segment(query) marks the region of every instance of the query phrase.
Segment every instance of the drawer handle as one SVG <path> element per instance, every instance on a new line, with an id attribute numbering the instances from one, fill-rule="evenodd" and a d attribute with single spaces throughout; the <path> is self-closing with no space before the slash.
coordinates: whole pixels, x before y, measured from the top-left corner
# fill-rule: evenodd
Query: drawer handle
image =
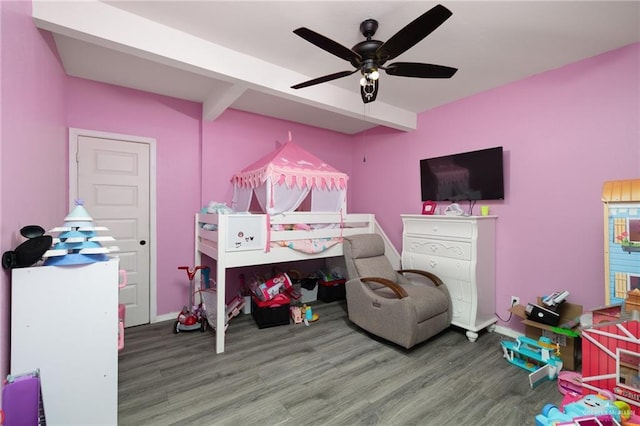
<path id="1" fill-rule="evenodd" d="M 435 268 L 437 264 L 438 263 L 434 260 L 430 260 L 429 263 L 432 268 Z"/>
<path id="2" fill-rule="evenodd" d="M 433 232 L 438 232 L 439 228 L 436 226 L 433 227 Z"/>
<path id="3" fill-rule="evenodd" d="M 437 245 L 435 244 L 431 244 L 430 247 L 432 251 L 432 252 L 436 252 L 438 249 Z"/>

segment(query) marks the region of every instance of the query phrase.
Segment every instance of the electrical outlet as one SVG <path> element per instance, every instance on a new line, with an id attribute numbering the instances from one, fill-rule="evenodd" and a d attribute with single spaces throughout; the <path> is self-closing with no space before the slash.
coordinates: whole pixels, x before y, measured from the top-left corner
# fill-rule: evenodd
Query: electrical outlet
<path id="1" fill-rule="evenodd" d="M 511 296 L 511 301 L 510 305 L 513 306 L 514 306 L 520 303 L 519 297 L 515 296 Z"/>

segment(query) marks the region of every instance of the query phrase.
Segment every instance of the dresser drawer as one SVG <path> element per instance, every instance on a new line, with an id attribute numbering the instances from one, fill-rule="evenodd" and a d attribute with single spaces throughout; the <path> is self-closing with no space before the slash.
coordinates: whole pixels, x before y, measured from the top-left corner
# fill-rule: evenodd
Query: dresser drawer
<path id="1" fill-rule="evenodd" d="M 403 247 L 407 252 L 463 260 L 471 260 L 471 255 L 472 247 L 470 242 L 452 241 L 406 236 L 403 242 Z"/>
<path id="2" fill-rule="evenodd" d="M 423 220 L 407 218 L 404 221 L 404 232 L 408 235 L 418 235 L 428 237 L 449 238 L 447 237 L 460 238 L 472 238 L 475 222 L 468 220 L 450 220 L 444 219 L 430 220 Z"/>
<path id="3" fill-rule="evenodd" d="M 471 281 L 472 274 L 471 267 L 471 262 L 443 257 L 430 256 L 419 254 L 405 252 L 402 256 L 402 267 L 405 269 L 418 269 L 433 273 L 440 277 L 444 282 L 445 278 L 460 280 L 467 282 Z"/>
<path id="4" fill-rule="evenodd" d="M 463 281 L 459 279 L 452 278 L 446 277 L 441 277 L 449 292 L 452 302 L 454 306 L 458 305 L 461 302 L 471 303 L 473 297 L 473 293 L 471 287 L 471 283 L 467 281 Z"/>
<path id="5" fill-rule="evenodd" d="M 408 255 L 404 254 L 402 259 L 403 269 L 417 269 L 433 273 L 441 279 L 447 288 L 454 307 L 461 302 L 471 303 L 474 294 L 470 280 L 469 262 L 457 261 L 451 259 L 430 257 L 421 255 Z"/>

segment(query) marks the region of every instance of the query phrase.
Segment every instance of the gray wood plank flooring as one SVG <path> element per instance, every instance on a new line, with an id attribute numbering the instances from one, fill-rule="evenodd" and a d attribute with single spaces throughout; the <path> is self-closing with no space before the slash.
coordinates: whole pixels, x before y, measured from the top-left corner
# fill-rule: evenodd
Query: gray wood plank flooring
<path id="1" fill-rule="evenodd" d="M 527 373 L 503 360 L 499 342 L 505 337 L 495 333 L 482 333 L 476 343 L 467 342 L 464 331 L 454 327 L 409 351 L 377 339 L 348 322 L 345 302 L 317 303 L 312 305 L 321 320 L 308 326 L 294 324 L 258 330 L 251 316 L 242 314 L 231 320 L 226 337 L 226 353 L 215 354 L 215 335 L 212 330 L 172 334 L 173 321 L 126 329 L 125 348 L 119 355 L 119 425 L 447 425 L 533 425 L 535 417 L 546 403 L 560 404 L 561 396 L 555 382 L 547 381 L 530 390 Z"/>

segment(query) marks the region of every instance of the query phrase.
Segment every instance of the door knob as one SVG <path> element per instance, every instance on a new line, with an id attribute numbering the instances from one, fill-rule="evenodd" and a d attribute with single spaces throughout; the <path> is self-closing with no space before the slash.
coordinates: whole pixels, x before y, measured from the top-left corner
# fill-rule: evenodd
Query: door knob
<path id="1" fill-rule="evenodd" d="M 138 243 L 142 246 L 144 246 L 146 243 L 146 241 L 144 240 L 142 240 Z"/>

